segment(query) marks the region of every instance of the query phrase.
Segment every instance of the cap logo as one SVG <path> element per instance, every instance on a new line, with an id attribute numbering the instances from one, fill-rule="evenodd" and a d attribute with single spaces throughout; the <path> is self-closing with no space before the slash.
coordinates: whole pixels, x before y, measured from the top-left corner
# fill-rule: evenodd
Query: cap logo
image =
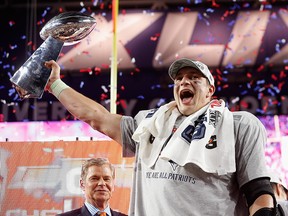
<path id="1" fill-rule="evenodd" d="M 201 69 L 202 70 L 204 70 L 204 65 L 201 63 L 197 61 L 196 63 L 195 61 L 195 65 Z"/>

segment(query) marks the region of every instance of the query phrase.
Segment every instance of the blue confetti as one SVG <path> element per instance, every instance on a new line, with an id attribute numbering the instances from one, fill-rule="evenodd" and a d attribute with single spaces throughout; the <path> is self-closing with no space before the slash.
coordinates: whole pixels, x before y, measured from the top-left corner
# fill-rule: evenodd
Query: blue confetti
<path id="1" fill-rule="evenodd" d="M 267 4 L 266 6 L 265 4 L 265 9 L 272 9 L 272 5 L 271 4 Z"/>
<path id="2" fill-rule="evenodd" d="M 275 96 L 275 93 L 270 89 L 267 90 L 268 92 L 271 96 Z"/>
<path id="3" fill-rule="evenodd" d="M 161 87 L 158 83 L 158 85 L 155 85 L 151 86 L 151 90 L 152 88 L 153 90 L 158 88 L 162 88 Z"/>
<path id="4" fill-rule="evenodd" d="M 274 86 L 272 87 L 275 92 L 279 94 L 280 92 L 279 88 L 276 86 Z"/>
<path id="5" fill-rule="evenodd" d="M 80 12 L 83 13 L 87 12 L 86 11 L 85 7 L 84 9 L 83 7 Z"/>
<path id="6" fill-rule="evenodd" d="M 262 110 L 258 108 L 257 107 L 256 112 L 263 114 L 265 113 L 264 110 Z"/>
<path id="7" fill-rule="evenodd" d="M 165 103 L 166 103 L 166 100 L 162 98 L 160 99 L 159 100 L 157 104 L 158 108 L 159 107 Z"/>
<path id="8" fill-rule="evenodd" d="M 9 96 L 13 96 L 11 95 L 15 94 L 16 90 L 13 88 L 11 89 L 9 89 L 8 94 Z"/>
<path id="9" fill-rule="evenodd" d="M 245 95 L 249 92 L 246 90 L 243 91 L 239 94 L 244 95 Z"/>
<path id="10" fill-rule="evenodd" d="M 280 52 L 281 49 L 279 44 L 276 44 L 275 46 L 275 50 L 277 53 Z"/>
<path id="11" fill-rule="evenodd" d="M 214 11 L 214 9 L 210 8 L 209 8 L 205 11 L 208 12 L 213 13 Z"/>
<path id="12" fill-rule="evenodd" d="M 202 3 L 202 0 L 195 0 L 194 2 L 195 4 L 199 4 Z"/>
<path id="13" fill-rule="evenodd" d="M 260 80 L 255 83 L 258 85 L 266 83 L 265 82 L 265 80 Z"/>
<path id="14" fill-rule="evenodd" d="M 258 92 L 260 88 L 260 86 L 256 86 L 253 90 L 256 92 Z"/>
<path id="15" fill-rule="evenodd" d="M 228 63 L 227 66 L 224 67 L 227 69 L 233 69 L 234 67 L 235 66 L 231 63 Z"/>

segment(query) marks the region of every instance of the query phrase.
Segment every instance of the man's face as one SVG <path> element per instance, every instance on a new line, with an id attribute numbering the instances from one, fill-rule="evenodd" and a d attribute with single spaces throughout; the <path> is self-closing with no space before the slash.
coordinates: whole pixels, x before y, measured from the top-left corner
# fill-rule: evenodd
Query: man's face
<path id="1" fill-rule="evenodd" d="M 86 178 L 80 180 L 80 184 L 81 188 L 85 194 L 85 197 L 88 202 L 93 205 L 100 209 L 103 209 L 107 207 L 109 199 L 110 199 L 114 190 L 114 180 L 112 174 L 112 172 L 107 164 L 105 164 L 99 167 L 97 166 L 92 166 L 88 168 L 88 172 Z"/>
<path id="2" fill-rule="evenodd" d="M 215 87 L 210 85 L 206 78 L 201 72 L 194 68 L 189 67 L 185 67 L 180 69 L 174 80 L 174 97 L 178 107 L 178 109 L 182 114 L 187 116 L 194 113 L 210 102 L 212 96 L 215 90 Z"/>

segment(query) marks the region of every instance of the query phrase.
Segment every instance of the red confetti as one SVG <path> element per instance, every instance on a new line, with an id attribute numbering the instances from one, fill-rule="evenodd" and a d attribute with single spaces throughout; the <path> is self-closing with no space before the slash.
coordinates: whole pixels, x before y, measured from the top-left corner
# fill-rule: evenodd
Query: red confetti
<path id="1" fill-rule="evenodd" d="M 285 84 L 284 80 L 282 83 L 281 81 L 278 85 L 278 89 L 281 91 L 284 84 Z"/>
<path id="2" fill-rule="evenodd" d="M 157 41 L 158 38 L 154 36 L 151 36 L 150 39 L 152 41 Z"/>
<path id="3" fill-rule="evenodd" d="M 87 8 L 87 12 L 88 10 L 91 14 L 92 10 L 90 6 L 89 5 Z"/>
<path id="4" fill-rule="evenodd" d="M 120 100 L 121 107 L 122 106 L 125 110 L 127 107 L 127 105 L 125 100 Z"/>
<path id="5" fill-rule="evenodd" d="M 262 65 L 257 68 L 257 72 L 261 72 L 264 68 L 264 65 Z"/>
<path id="6" fill-rule="evenodd" d="M 263 105 L 263 111 L 266 112 L 269 105 L 267 100 L 267 102 Z"/>
<path id="7" fill-rule="evenodd" d="M 80 69 L 80 73 L 91 72 L 91 68 L 82 68 L 84 69 Z"/>
<path id="8" fill-rule="evenodd" d="M 94 70 L 95 74 L 98 75 L 101 73 L 101 68 L 97 67 L 95 67 Z"/>
<path id="9" fill-rule="evenodd" d="M 277 105 L 279 103 L 278 100 L 273 100 L 272 103 L 273 105 Z"/>
<path id="10" fill-rule="evenodd" d="M 101 100 L 106 100 L 108 97 L 108 95 L 103 93 L 102 93 L 100 97 Z"/>
<path id="11" fill-rule="evenodd" d="M 280 78 L 286 78 L 286 76 L 287 76 L 283 70 L 280 72 Z"/>
<path id="12" fill-rule="evenodd" d="M 108 64 L 102 64 L 102 68 L 107 69 L 109 69 L 110 65 Z"/>
<path id="13" fill-rule="evenodd" d="M 104 100 L 108 98 L 108 95 L 103 93 L 102 93 L 100 97 L 101 100 Z"/>
<path id="14" fill-rule="evenodd" d="M 102 2 L 99 7 L 100 7 L 100 8 L 102 11 L 105 7 L 104 3 Z"/>
<path id="15" fill-rule="evenodd" d="M 222 75 L 222 74 L 221 70 L 217 68 L 216 70 L 217 74 Z"/>
<path id="16" fill-rule="evenodd" d="M 222 81 L 223 81 L 223 78 L 220 74 L 218 77 L 217 75 L 217 80 Z"/>
<path id="17" fill-rule="evenodd" d="M 248 103 L 246 103 L 246 102 L 242 100 L 241 103 L 241 107 L 246 108 L 248 108 Z"/>
<path id="18" fill-rule="evenodd" d="M 274 73 L 273 75 L 272 73 L 271 78 L 276 81 L 278 79 L 276 75 Z"/>
<path id="19" fill-rule="evenodd" d="M 212 0 L 212 7 L 220 7 L 220 5 L 216 3 L 216 0 Z"/>

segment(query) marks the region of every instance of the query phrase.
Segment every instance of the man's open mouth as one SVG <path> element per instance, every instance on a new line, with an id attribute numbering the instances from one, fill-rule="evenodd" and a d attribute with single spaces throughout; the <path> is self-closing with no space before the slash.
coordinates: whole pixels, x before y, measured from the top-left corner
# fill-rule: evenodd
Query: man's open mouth
<path id="1" fill-rule="evenodd" d="M 180 92 L 180 98 L 183 103 L 187 103 L 187 102 L 191 101 L 194 96 L 194 94 L 191 90 L 187 89 L 183 90 Z"/>

